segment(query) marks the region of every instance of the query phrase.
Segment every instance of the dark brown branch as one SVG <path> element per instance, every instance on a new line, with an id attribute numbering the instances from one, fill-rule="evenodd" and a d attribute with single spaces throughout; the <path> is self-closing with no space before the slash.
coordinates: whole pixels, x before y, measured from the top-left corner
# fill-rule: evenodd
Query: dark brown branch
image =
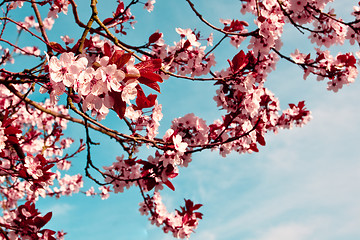
<path id="1" fill-rule="evenodd" d="M 249 130 L 249 131 L 242 134 L 241 135 L 232 137 L 223 142 L 217 142 L 201 145 L 191 145 L 188 147 L 195 148 L 200 147 L 200 148 L 186 152 L 186 154 L 190 154 L 195 152 L 199 152 L 205 149 L 214 148 L 212 147 L 220 146 L 224 144 L 238 140 L 243 137 L 247 136 L 256 129 L 260 122 L 261 118 L 259 116 L 259 118 L 255 124 L 252 129 Z"/>
<path id="2" fill-rule="evenodd" d="M 121 141 L 125 142 L 128 141 L 133 141 L 139 143 L 148 143 L 152 145 L 157 148 L 162 149 L 161 145 L 166 144 L 161 140 L 151 140 L 141 136 L 133 136 L 117 132 L 117 131 L 109 128 L 101 124 L 89 117 L 80 112 L 74 105 L 72 108 L 76 113 L 85 118 L 94 124 L 88 123 L 88 127 L 89 127 L 95 130 L 111 137 L 115 139 L 120 142 Z M 50 110 L 43 107 L 34 101 L 25 97 L 10 84 L 5 84 L 6 87 L 13 93 L 25 102 L 31 105 L 37 109 L 43 112 L 51 115 L 55 117 L 63 118 L 72 122 L 82 124 L 80 125 L 85 125 L 85 121 L 69 116 L 71 115 L 66 115 L 56 112 Z"/>
<path id="3" fill-rule="evenodd" d="M 3 20 L 11 22 L 15 24 L 23 30 L 24 30 L 29 33 L 33 36 L 37 38 L 41 41 L 46 44 L 48 44 L 48 42 L 47 42 L 42 38 L 28 29 L 26 28 L 22 25 L 15 21 L 10 18 L 6 17 L 0 17 L 0 20 Z"/>
<path id="4" fill-rule="evenodd" d="M 211 28 L 222 33 L 229 35 L 233 35 L 242 36 L 244 37 L 251 36 L 255 35 L 258 31 L 258 29 L 253 31 L 244 33 L 230 32 L 224 30 L 213 25 L 206 20 L 204 18 L 196 9 L 194 5 L 191 1 L 192 0 L 186 0 L 195 14 L 196 14 L 201 21 Z"/>
<path id="5" fill-rule="evenodd" d="M 48 38 L 47 34 L 44 27 L 40 12 L 39 11 L 37 7 L 36 2 L 35 0 L 31 0 L 31 4 L 34 11 L 39 24 L 39 28 L 45 41 L 47 45 L 47 51 L 48 53 L 52 53 L 52 49 L 49 44 L 50 44 L 50 42 Z"/>

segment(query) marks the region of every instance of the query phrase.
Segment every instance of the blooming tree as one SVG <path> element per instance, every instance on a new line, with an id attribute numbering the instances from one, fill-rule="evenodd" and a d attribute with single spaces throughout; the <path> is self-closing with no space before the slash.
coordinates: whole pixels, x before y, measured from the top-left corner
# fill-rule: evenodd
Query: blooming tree
<path id="1" fill-rule="evenodd" d="M 138 188 L 143 200 L 140 204 L 140 213 L 147 216 L 151 222 L 177 238 L 188 238 L 202 218 L 201 205 L 185 198 L 185 205 L 172 212 L 168 212 L 161 199 L 161 191 L 164 187 L 176 190 L 172 182 L 182 168 L 191 164 L 193 154 L 211 149 L 226 157 L 230 152 L 246 153 L 259 152 L 258 145 L 265 146 L 265 133 L 304 125 L 311 119 L 310 111 L 306 109 L 304 101 L 289 104 L 289 108 L 281 111 L 278 99 L 264 85 L 269 73 L 275 70 L 277 62 L 282 59 L 303 69 L 305 79 L 310 75 L 316 75 L 318 80 L 327 80 L 328 90 L 336 92 L 344 86 L 353 82 L 357 76 L 357 59 L 359 53 L 333 53 L 328 49 L 335 45 L 360 44 L 360 1 L 353 9 L 351 22 L 342 20 L 330 6 L 331 0 L 241 0 L 241 19 L 221 19 L 217 22 L 209 22 L 192 0 L 182 0 L 188 5 L 187 14 L 194 14 L 204 25 L 199 27 L 213 32 L 205 38 L 196 28 L 175 28 L 179 40 L 172 44 L 165 41 L 166 34 L 159 30 L 143 38 L 143 46 L 134 45 L 123 37 L 139 23 L 130 10 L 140 7 L 150 13 L 156 8 L 155 1 L 117 0 L 115 11 L 104 19 L 100 19 L 97 0 L 88 1 L 91 7 L 85 18 L 80 17 L 80 9 L 75 0 L 3 0 L 0 4 L 2 10 L 0 40 L 1 44 L 0 95 L 0 187 L 2 214 L 0 221 L 0 235 L 2 239 L 63 239 L 66 233 L 45 228 L 52 216 L 51 212 L 42 215 L 36 208 L 35 203 L 39 198 L 68 196 L 75 193 L 106 199 L 112 194 L 120 193 L 131 187 Z M 169 78 L 207 82 L 217 87 L 214 98 L 219 111 L 219 119 L 210 124 L 193 113 L 174 119 L 163 136 L 159 135 L 160 122 L 163 116 L 162 105 L 156 100 L 162 85 Z M 99 166 L 92 161 L 91 146 L 97 143 L 90 138 L 93 131 L 103 134 L 120 146 L 118 155 L 111 165 Z M 301 52 L 298 48 L 288 55 L 282 51 L 282 33 L 286 24 L 307 35 L 314 47 L 312 52 Z M 67 35 L 52 39 L 48 34 L 61 18 L 69 18 L 77 26 L 80 36 L 75 39 Z M 229 53 L 227 66 L 224 70 L 217 67 L 215 56 L 220 45 L 231 44 L 236 54 Z M 71 166 L 71 159 L 82 151 L 86 151 L 85 170 L 75 175 L 65 174 Z M 86 138 L 78 142 L 63 134 L 68 124 L 82 126 Z M 127 128 L 118 130 L 102 124 L 107 115 L 115 115 Z M 22 58 L 31 58 L 32 67 L 23 67 L 15 63 Z M 140 157 L 138 151 L 145 151 L 143 146 L 154 149 L 148 157 Z M 26 47 L 12 39 L 15 32 L 19 38 L 26 38 Z M 90 189 L 83 189 L 83 180 L 90 179 L 93 185 Z M 15 14 L 27 8 L 31 14 L 27 16 Z M 73 144 L 77 148 L 72 152 L 66 149 Z"/>

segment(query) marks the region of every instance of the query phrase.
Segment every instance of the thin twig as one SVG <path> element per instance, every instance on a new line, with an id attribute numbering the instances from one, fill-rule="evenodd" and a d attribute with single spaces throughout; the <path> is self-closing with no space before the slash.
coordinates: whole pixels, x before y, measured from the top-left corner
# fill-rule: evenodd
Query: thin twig
<path id="1" fill-rule="evenodd" d="M 194 5 L 191 1 L 192 0 L 186 0 L 195 14 L 196 14 L 201 21 L 213 29 L 222 33 L 229 35 L 234 35 L 246 37 L 249 36 L 253 36 L 256 32 L 257 34 L 258 30 L 250 31 L 252 32 L 241 33 L 233 32 L 229 32 L 217 27 L 210 23 L 206 20 L 204 18 L 196 9 Z"/>
<path id="2" fill-rule="evenodd" d="M 31 0 L 31 4 L 34 11 L 39 24 L 39 28 L 45 41 L 47 45 L 47 51 L 49 54 L 52 53 L 52 49 L 49 44 L 50 44 L 50 42 L 47 35 L 42 19 L 41 15 L 37 7 L 35 0 Z"/>

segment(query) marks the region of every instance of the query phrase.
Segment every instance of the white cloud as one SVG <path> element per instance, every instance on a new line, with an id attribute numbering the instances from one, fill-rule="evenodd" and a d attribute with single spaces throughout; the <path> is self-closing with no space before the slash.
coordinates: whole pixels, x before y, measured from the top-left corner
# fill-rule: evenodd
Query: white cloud
<path id="1" fill-rule="evenodd" d="M 256 239 L 261 240 L 308 240 L 308 238 L 312 231 L 313 231 L 311 227 L 302 225 L 301 224 L 291 223 L 288 223 L 281 225 L 271 228 L 259 238 Z"/>
<path id="2" fill-rule="evenodd" d="M 51 212 L 52 212 L 53 216 L 54 217 L 65 216 L 69 214 L 74 208 L 74 206 L 66 203 L 58 203 L 51 205 L 48 209 L 43 211 L 44 213 Z"/>

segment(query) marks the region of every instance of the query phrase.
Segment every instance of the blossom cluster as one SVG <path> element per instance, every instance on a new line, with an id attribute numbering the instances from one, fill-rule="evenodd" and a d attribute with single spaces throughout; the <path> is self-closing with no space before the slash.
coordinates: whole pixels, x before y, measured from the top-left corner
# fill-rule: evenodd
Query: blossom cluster
<path id="1" fill-rule="evenodd" d="M 202 214 L 199 212 L 194 212 L 202 206 L 201 204 L 195 204 L 195 206 L 191 200 L 185 200 L 185 207 L 181 207 L 181 211 L 177 210 L 173 213 L 169 213 L 166 208 L 162 201 L 160 194 L 156 191 L 152 197 L 148 196 L 144 199 L 144 202 L 140 203 L 140 211 L 142 215 L 149 215 L 151 212 L 149 219 L 152 224 L 159 226 L 163 226 L 164 233 L 171 232 L 174 237 L 183 239 L 185 238 L 189 238 L 191 233 L 197 228 L 198 223 L 199 219 L 202 219 Z"/>
<path id="2" fill-rule="evenodd" d="M 300 53 L 298 49 L 292 54 L 290 55 L 294 62 L 298 64 L 304 68 L 304 80 L 308 77 L 310 73 L 317 74 L 317 80 L 324 80 L 325 78 L 329 79 L 328 84 L 328 90 L 336 92 L 344 86 L 342 85 L 348 85 L 351 83 L 353 83 L 358 75 L 358 71 L 356 65 L 357 60 L 356 60 L 355 56 L 350 53 L 343 54 L 339 53 L 336 57 L 333 57 L 328 50 L 324 51 L 316 48 L 316 53 L 317 57 L 314 59 L 311 58 L 310 54 L 306 55 L 307 54 Z"/>
<path id="3" fill-rule="evenodd" d="M 201 46 L 200 38 L 200 34 L 190 29 L 186 29 L 176 28 L 176 32 L 180 35 L 180 41 L 174 43 L 174 46 L 170 46 L 164 43 L 163 34 L 156 32 L 149 38 L 152 49 L 152 53 L 154 56 L 163 60 L 164 68 L 168 71 L 172 73 L 176 73 L 180 75 L 191 75 L 191 77 L 204 75 L 208 74 L 211 68 L 216 64 L 215 59 L 215 55 L 211 53 L 209 55 L 205 51 L 207 46 Z M 205 40 L 210 44 L 212 44 L 212 38 L 211 36 Z M 165 74 L 163 77 L 167 77 Z"/>
<path id="4" fill-rule="evenodd" d="M 62 240 L 65 234 L 61 231 L 56 232 L 52 230 L 48 229 L 42 229 L 52 217 L 52 213 L 50 212 L 43 216 L 41 216 L 40 212 L 35 208 L 35 204 L 28 200 L 26 203 L 20 206 L 16 209 L 6 213 L 1 221 L 2 226 L 7 226 L 5 227 L 12 230 L 8 234 L 7 239 L 17 240 L 24 239 L 28 239 L 39 240 L 43 239 L 54 240 Z"/>
<path id="5" fill-rule="evenodd" d="M 85 111 L 91 110 L 92 115 L 96 115 L 99 120 L 104 119 L 109 112 L 109 109 L 113 109 L 118 114 L 120 118 L 123 118 L 126 112 L 127 105 L 138 110 L 151 107 L 155 105 L 156 95 L 151 94 L 146 97 L 139 84 L 141 83 L 149 86 L 157 91 L 161 91 L 157 83 L 162 81 L 161 77 L 152 72 L 159 70 L 161 66 L 161 61 L 153 60 L 146 60 L 135 65 L 135 58 L 121 50 L 117 50 L 113 45 L 111 50 L 111 47 L 108 43 L 97 38 L 93 38 L 91 42 L 89 41 L 88 49 L 95 48 L 101 48 L 104 56 L 93 59 L 91 56 L 76 56 L 71 52 L 66 52 L 61 55 L 59 59 L 56 56 L 48 57 L 48 66 L 50 79 L 50 83 L 43 87 L 41 92 L 49 92 L 53 102 L 60 95 L 66 92 L 66 88 L 72 88 L 78 95 L 72 97 L 75 102 L 82 100 L 82 110 Z M 131 103 L 136 97 L 136 105 Z"/>
<path id="6" fill-rule="evenodd" d="M 53 192 L 52 187 L 57 178 L 53 170 L 55 163 L 61 163 L 67 161 L 63 151 L 70 146 L 74 141 L 70 138 L 63 137 L 63 130 L 65 130 L 68 122 L 66 119 L 55 117 L 40 110 L 41 109 L 46 109 L 58 114 L 68 115 L 68 111 L 64 106 L 51 104 L 48 99 L 43 103 L 38 103 L 38 109 L 28 105 L 20 98 L 16 94 L 20 94 L 29 88 L 26 84 L 9 87 L 0 85 L 0 105 L 2 110 L 0 113 L 0 157 L 1 161 L 0 168 L 0 179 L 1 189 L 0 194 L 2 197 L 1 204 L 3 208 L 3 215 L 0 219 L 8 229 L 12 229 L 7 235 L 12 239 L 55 239 L 55 232 L 47 229 L 40 230 L 50 219 L 52 215 L 47 215 L 41 217 L 39 212 L 35 210 L 34 203 L 39 197 L 51 196 Z M 17 207 L 19 201 L 28 200 L 25 205 Z M 62 239 L 64 234 L 59 232 L 57 239 Z M 60 186 L 65 184 L 59 181 Z"/>

